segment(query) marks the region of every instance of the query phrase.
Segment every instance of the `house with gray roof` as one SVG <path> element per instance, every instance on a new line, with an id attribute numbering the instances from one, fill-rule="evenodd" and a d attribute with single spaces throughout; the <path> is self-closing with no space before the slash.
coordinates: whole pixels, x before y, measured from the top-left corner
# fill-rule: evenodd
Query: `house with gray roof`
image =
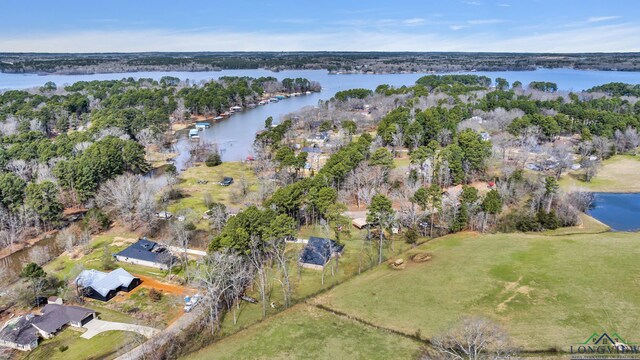
<path id="1" fill-rule="evenodd" d="M 76 306 L 72 306 L 53 304 L 47 304 L 42 310 L 42 315 L 37 316 L 33 319 L 32 324 L 44 338 L 51 338 L 54 336 L 67 325 L 74 327 L 80 328 L 96 317 L 96 312 L 92 310 Z"/>
<path id="2" fill-rule="evenodd" d="M 177 258 L 171 254 L 167 248 L 155 242 L 144 239 L 139 239 L 138 241 L 120 252 L 114 255 L 115 259 L 119 261 L 140 265 L 158 268 L 164 270 L 168 270 L 171 264 L 177 261 Z"/>
<path id="3" fill-rule="evenodd" d="M 23 351 L 30 351 L 37 347 L 39 338 L 38 331 L 31 325 L 36 316 L 29 314 L 24 316 L 8 321 L 2 329 L 0 329 L 0 346 L 3 346 Z"/>
<path id="4" fill-rule="evenodd" d="M 334 257 L 341 255 L 344 249 L 344 245 L 339 244 L 334 240 L 325 238 L 313 237 L 312 235 L 307 243 L 300 257 L 299 262 L 301 267 L 318 270 L 322 270 L 327 263 Z"/>
<path id="5" fill-rule="evenodd" d="M 97 270 L 85 270 L 80 273 L 75 282 L 80 294 L 87 297 L 103 301 L 107 301 L 114 297 L 120 291 L 129 292 L 141 283 L 141 279 L 132 275 L 122 268 L 119 268 L 109 273 L 102 272 Z"/>

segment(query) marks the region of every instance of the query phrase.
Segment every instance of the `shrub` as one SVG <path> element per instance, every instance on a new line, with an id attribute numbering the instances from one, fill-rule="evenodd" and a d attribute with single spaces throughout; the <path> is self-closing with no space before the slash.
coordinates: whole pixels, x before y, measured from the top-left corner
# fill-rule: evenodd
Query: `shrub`
<path id="1" fill-rule="evenodd" d="M 222 162 L 220 154 L 217 152 L 212 152 L 214 153 L 209 154 L 205 162 L 206 166 L 210 167 L 214 167 L 220 165 Z"/>
<path id="2" fill-rule="evenodd" d="M 405 241 L 408 244 L 416 244 L 418 237 L 419 236 L 417 231 L 413 229 L 409 229 L 404 233 Z"/>
<path id="3" fill-rule="evenodd" d="M 83 225 L 85 229 L 92 233 L 95 233 L 108 228 L 110 224 L 109 218 L 103 212 L 96 208 L 91 208 L 86 214 L 83 220 Z"/>
<path id="4" fill-rule="evenodd" d="M 68 350 L 69 347 L 66 345 L 62 345 L 58 347 L 59 351 L 62 352 L 66 352 L 64 351 Z"/>
<path id="5" fill-rule="evenodd" d="M 162 297 L 162 293 L 152 288 L 149 292 L 148 295 L 151 300 L 155 302 L 160 301 Z"/>

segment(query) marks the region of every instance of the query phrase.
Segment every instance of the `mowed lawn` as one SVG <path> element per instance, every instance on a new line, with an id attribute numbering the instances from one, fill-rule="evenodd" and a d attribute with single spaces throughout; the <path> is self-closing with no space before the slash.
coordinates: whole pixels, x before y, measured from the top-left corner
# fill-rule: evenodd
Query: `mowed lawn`
<path id="1" fill-rule="evenodd" d="M 48 359 L 52 360 L 81 359 L 89 360 L 96 359 L 112 359 L 141 343 L 144 338 L 140 335 L 132 332 L 110 331 L 99 334 L 90 339 L 86 339 L 80 338 L 81 332 L 68 328 L 50 340 L 41 340 L 38 347 L 32 351 L 24 353 L 20 352 L 17 358 L 25 360 L 38 359 Z M 65 346 L 69 347 L 65 351 L 61 351 Z"/>
<path id="2" fill-rule="evenodd" d="M 188 355 L 185 359 L 201 360 L 210 359 L 376 359 L 406 359 L 415 358 L 422 344 L 404 337 L 355 322 L 305 304 L 301 304 L 272 317 L 239 333 L 228 337 L 194 354 Z"/>
<path id="3" fill-rule="evenodd" d="M 440 238 L 419 247 L 415 251 L 430 251 L 434 258 L 424 263 L 409 262 L 405 270 L 396 270 L 381 266 L 338 286 L 313 301 L 384 327 L 412 334 L 418 331 L 423 337 L 430 338 L 452 327 L 462 316 L 479 315 L 491 318 L 503 324 L 516 342 L 526 350 L 568 349 L 570 345 L 583 341 L 595 332 L 609 331 L 616 332 L 629 341 L 640 341 L 640 328 L 636 315 L 640 300 L 640 233 L 606 233 L 597 234 L 547 235 L 533 234 L 501 234 L 481 235 L 473 233 L 462 233 Z"/>
<path id="4" fill-rule="evenodd" d="M 576 188 L 584 188 L 590 191 L 599 192 L 640 192 L 640 182 L 637 181 L 637 175 L 640 174 L 640 156 L 622 155 L 617 155 L 603 161 L 601 166 L 598 170 L 597 175 L 589 182 L 582 182 L 583 170 L 572 171 L 562 177 L 560 181 L 560 184 L 564 190 L 572 190 Z"/>

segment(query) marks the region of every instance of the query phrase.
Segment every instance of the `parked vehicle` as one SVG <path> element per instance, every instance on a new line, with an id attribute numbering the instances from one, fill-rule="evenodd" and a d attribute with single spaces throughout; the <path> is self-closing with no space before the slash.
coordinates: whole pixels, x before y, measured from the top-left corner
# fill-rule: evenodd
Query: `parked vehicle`
<path id="1" fill-rule="evenodd" d="M 232 184 L 233 184 L 234 181 L 233 178 L 229 177 L 224 177 L 222 181 L 219 184 L 223 186 L 228 186 Z"/>

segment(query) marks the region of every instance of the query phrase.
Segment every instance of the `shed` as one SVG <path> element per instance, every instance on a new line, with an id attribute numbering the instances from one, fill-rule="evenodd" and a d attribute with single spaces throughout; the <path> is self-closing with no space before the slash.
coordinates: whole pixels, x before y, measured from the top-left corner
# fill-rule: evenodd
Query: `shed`
<path id="1" fill-rule="evenodd" d="M 344 245 L 340 245 L 336 241 L 326 238 L 310 237 L 308 242 L 303 251 L 299 261 L 301 266 L 307 268 L 322 270 L 326 264 L 332 258 L 336 256 L 340 256 L 344 249 Z"/>
<path id="2" fill-rule="evenodd" d="M 368 226 L 368 224 L 366 220 L 366 218 L 356 218 L 352 220 L 352 225 L 357 228 L 360 229 L 364 228 L 364 227 Z"/>

